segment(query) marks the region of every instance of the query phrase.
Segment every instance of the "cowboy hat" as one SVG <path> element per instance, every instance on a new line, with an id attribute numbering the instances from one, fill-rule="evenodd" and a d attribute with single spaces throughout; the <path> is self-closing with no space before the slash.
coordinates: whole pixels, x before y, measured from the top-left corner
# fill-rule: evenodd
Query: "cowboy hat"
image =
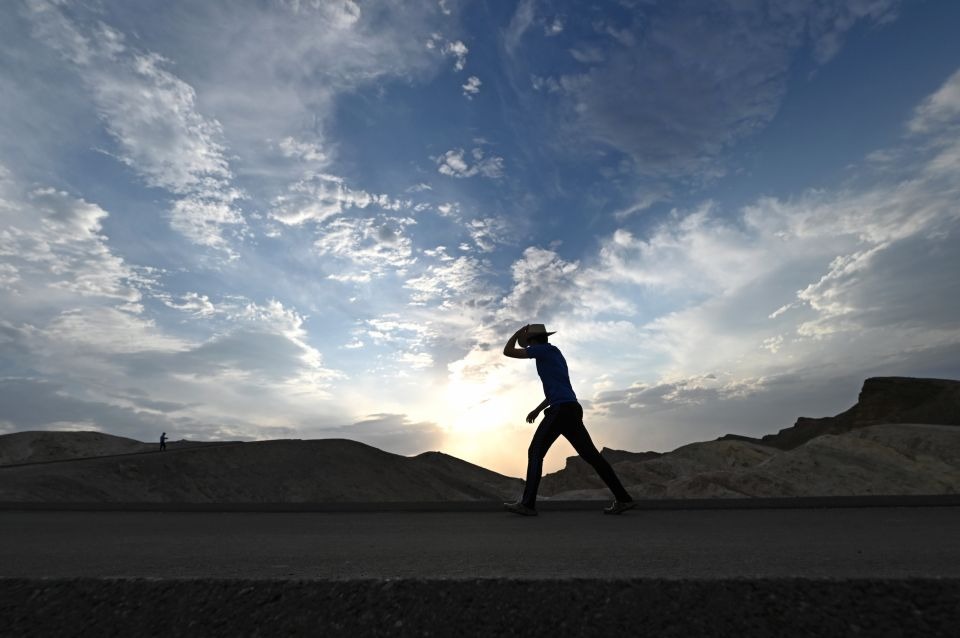
<path id="1" fill-rule="evenodd" d="M 527 328 L 526 332 L 521 334 L 518 340 L 520 346 L 525 348 L 527 345 L 527 338 L 543 335 L 541 336 L 549 336 L 555 334 L 557 331 L 548 332 L 543 324 L 530 324 Z"/>

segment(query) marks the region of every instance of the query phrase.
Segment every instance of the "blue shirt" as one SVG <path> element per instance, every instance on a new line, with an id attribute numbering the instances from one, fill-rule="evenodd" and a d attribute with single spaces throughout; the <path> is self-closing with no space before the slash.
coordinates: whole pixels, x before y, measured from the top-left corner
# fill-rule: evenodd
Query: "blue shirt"
<path id="1" fill-rule="evenodd" d="M 548 343 L 528 345 L 525 350 L 529 358 L 535 359 L 538 374 L 542 382 L 545 396 L 551 406 L 561 403 L 576 402 L 577 398 L 573 390 L 570 382 L 567 364 L 560 350 L 554 345 Z"/>

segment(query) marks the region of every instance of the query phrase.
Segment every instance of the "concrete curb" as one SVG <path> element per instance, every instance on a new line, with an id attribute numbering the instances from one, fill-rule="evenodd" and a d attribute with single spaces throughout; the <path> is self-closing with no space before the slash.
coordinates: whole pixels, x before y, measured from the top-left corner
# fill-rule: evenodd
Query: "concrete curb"
<path id="1" fill-rule="evenodd" d="M 485 501 L 466 501 L 462 502 L 372 502 L 280 503 L 127 503 L 105 502 L 84 503 L 34 502 L 0 502 L 0 511 L 76 511 L 195 512 L 261 512 L 265 513 L 328 512 L 484 512 L 503 511 L 502 503 Z M 669 499 L 646 499 L 638 501 L 638 510 L 719 509 L 795 509 L 820 508 L 907 507 L 960 506 L 960 494 L 941 495 L 892 495 L 764 498 Z M 579 511 L 600 510 L 608 502 L 595 500 L 579 501 L 562 501 L 540 500 L 537 507 L 544 511 Z"/>

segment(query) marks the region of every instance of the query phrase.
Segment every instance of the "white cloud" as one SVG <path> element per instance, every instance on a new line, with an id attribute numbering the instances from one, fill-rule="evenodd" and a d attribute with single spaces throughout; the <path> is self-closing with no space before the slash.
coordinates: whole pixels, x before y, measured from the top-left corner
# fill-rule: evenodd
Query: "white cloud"
<path id="1" fill-rule="evenodd" d="M 319 164 L 323 164 L 327 162 L 328 158 L 323 152 L 318 144 L 311 142 L 297 140 L 291 136 L 283 138 L 278 144 L 278 148 L 285 157 L 296 158 L 306 162 L 315 162 Z"/>
<path id="2" fill-rule="evenodd" d="M 436 49 L 439 45 L 439 50 L 445 57 L 454 57 L 454 69 L 459 72 L 465 68 L 467 56 L 469 52 L 468 48 L 463 42 L 458 40 L 445 42 L 440 46 L 441 39 L 437 34 L 433 34 L 427 42 L 428 49 Z"/>
<path id="3" fill-rule="evenodd" d="M 960 70 L 956 70 L 938 90 L 928 97 L 914 110 L 914 114 L 908 124 L 909 131 L 916 133 L 925 133 L 948 124 L 955 123 L 960 113 Z"/>
<path id="4" fill-rule="evenodd" d="M 482 219 L 473 219 L 467 224 L 467 228 L 473 241 L 479 250 L 489 253 L 494 251 L 503 244 L 508 241 L 511 228 L 510 222 L 503 218 L 484 218 Z"/>
<path id="5" fill-rule="evenodd" d="M 577 302 L 578 293 L 577 276 L 581 265 L 577 262 L 566 261 L 553 251 L 529 246 L 511 267 L 513 282 L 512 290 L 501 301 L 501 317 L 504 324 L 542 323 L 568 312 Z"/>
<path id="6" fill-rule="evenodd" d="M 504 35 L 504 44 L 507 51 L 512 54 L 519 45 L 523 36 L 532 25 L 535 19 L 535 12 L 533 0 L 522 0 L 518 4 Z"/>
<path id="7" fill-rule="evenodd" d="M 288 187 L 287 192 L 274 198 L 269 216 L 287 226 L 298 226 L 308 222 L 323 222 L 352 208 L 365 209 L 372 206 L 384 210 L 396 211 L 410 206 L 410 202 L 393 198 L 388 195 L 371 193 L 361 189 L 357 190 L 348 187 L 342 178 L 324 173 L 308 172 L 304 177 Z"/>
<path id="8" fill-rule="evenodd" d="M 142 289 L 151 283 L 151 276 L 143 269 L 135 268 L 111 252 L 102 233 L 102 224 L 108 213 L 98 206 L 55 189 L 39 187 L 27 192 L 17 186 L 7 170 L 0 172 L 0 216 L 4 221 L 4 228 L 0 232 L 0 261 L 8 275 L 7 289 L 14 295 L 18 306 L 35 309 L 47 307 L 64 298 L 81 298 L 102 299 L 123 308 L 136 309 L 142 299 Z"/>
<path id="9" fill-rule="evenodd" d="M 350 27 L 358 22 L 362 14 L 360 6 L 353 0 L 279 0 L 279 4 L 285 6 L 295 14 L 318 14 L 323 18 L 327 20 L 336 28 Z"/>
<path id="10" fill-rule="evenodd" d="M 217 314 L 218 311 L 216 307 L 210 300 L 208 296 L 193 292 L 189 292 L 179 296 L 181 302 L 177 302 L 169 295 L 160 296 L 163 303 L 169 307 L 182 311 L 187 312 L 196 317 L 211 317 Z"/>
<path id="11" fill-rule="evenodd" d="M 544 34 L 548 37 L 556 36 L 563 32 L 564 28 L 563 20 L 559 16 L 555 16 L 552 21 L 547 22 L 544 27 Z"/>
<path id="12" fill-rule="evenodd" d="M 105 14 L 84 4 L 30 0 L 28 14 L 35 34 L 70 61 L 89 90 L 95 106 L 117 146 L 110 151 L 139 174 L 146 183 L 165 189 L 182 202 L 170 208 L 173 225 L 192 241 L 230 252 L 231 238 L 251 236 L 237 203 L 248 194 L 233 186 L 239 179 L 256 178 L 256 196 L 268 199 L 289 183 L 289 158 L 309 162 L 317 169 L 336 160 L 337 147 L 326 135 L 338 95 L 380 82 L 384 77 L 398 77 L 407 82 L 417 82 L 438 70 L 441 62 L 422 48 L 423 35 L 433 32 L 445 18 L 428 3 L 399 7 L 387 2 L 326 2 L 290 0 L 239 7 L 210 2 L 197 9 L 193 19 L 183 21 L 181 12 L 168 12 L 155 16 L 153 33 L 163 33 L 167 59 L 146 48 L 159 40 L 122 33 L 116 28 L 104 25 Z M 465 64 L 466 46 L 453 40 L 446 49 L 458 64 Z M 263 152 L 265 143 L 280 151 L 276 155 Z"/>
<path id="13" fill-rule="evenodd" d="M 633 203 L 614 212 L 613 216 L 616 221 L 621 223 L 625 220 L 648 209 L 658 202 L 666 200 L 670 195 L 669 190 L 664 187 L 649 187 L 637 197 Z"/>
<path id="14" fill-rule="evenodd" d="M 227 251 L 231 256 L 235 256 L 223 234 L 223 226 L 245 226 L 246 222 L 240 212 L 232 206 L 232 202 L 240 197 L 239 191 L 227 191 L 212 197 L 202 196 L 188 196 L 174 201 L 170 213 L 170 226 L 194 243 Z"/>
<path id="15" fill-rule="evenodd" d="M 408 278 L 403 287 L 411 290 L 411 302 L 419 306 L 435 301 L 441 301 L 443 305 L 449 305 L 455 300 L 459 302 L 467 300 L 475 305 L 484 301 L 489 301 L 491 294 L 483 283 L 483 276 L 488 270 L 481 262 L 474 258 L 466 256 L 452 258 L 444 252 L 434 253 L 439 259 L 440 263 L 429 266 L 426 271 L 416 277 Z"/>
<path id="16" fill-rule="evenodd" d="M 488 178 L 495 179 L 503 176 L 504 168 L 504 161 L 502 157 L 494 156 L 486 157 L 482 149 L 474 148 L 471 152 L 474 161 L 473 165 L 465 157 L 465 151 L 461 149 L 455 149 L 448 151 L 436 159 L 438 170 L 441 174 L 458 178 L 467 178 L 479 175 Z"/>
<path id="17" fill-rule="evenodd" d="M 65 310 L 43 327 L 42 332 L 36 334 L 36 349 L 41 351 L 56 352 L 61 356 L 94 356 L 99 357 L 121 353 L 137 353 L 149 351 L 175 352 L 186 349 L 189 345 L 186 341 L 164 334 L 153 320 L 113 307 L 94 307 L 79 309 Z"/>
<path id="18" fill-rule="evenodd" d="M 376 346 L 386 346 L 391 352 L 389 371 L 393 365 L 402 370 L 401 374 L 408 370 L 423 370 L 433 367 L 434 361 L 430 349 L 439 335 L 431 320 L 414 320 L 406 314 L 402 316 L 397 313 L 385 313 L 379 317 L 363 322 L 363 335 L 371 340 Z"/>
<path id="19" fill-rule="evenodd" d="M 462 85 L 463 92 L 464 96 L 470 99 L 479 93 L 482 83 L 477 76 L 470 76 L 465 84 Z"/>
<path id="20" fill-rule="evenodd" d="M 226 298 L 215 303 L 206 294 L 195 292 L 172 294 L 161 287 L 163 272 L 131 265 L 114 253 L 102 227 L 109 214 L 97 205 L 44 186 L 24 190 L 6 170 L 0 170 L 0 273 L 17 273 L 0 292 L 0 356 L 20 378 L 8 376 L 4 388 L 25 393 L 17 406 L 5 406 L 0 417 L 18 427 L 33 425 L 55 427 L 70 423 L 93 427 L 109 427 L 114 433 L 153 437 L 151 427 L 198 436 L 256 436 L 262 429 L 317 413 L 316 400 L 325 398 L 342 373 L 326 366 L 319 350 L 310 344 L 303 316 L 276 300 L 262 305 L 240 298 Z M 158 322 L 157 301 L 173 311 L 191 316 L 189 335 L 178 334 Z M 27 417 L 33 398 L 50 404 Z M 276 405 L 284 405 L 284 416 L 275 413 Z M 67 410 L 76 410 L 71 418 L 63 417 Z"/>
<path id="21" fill-rule="evenodd" d="M 319 255 L 335 257 L 343 267 L 331 274 L 329 278 L 344 281 L 368 281 L 372 277 L 380 277 L 390 272 L 401 275 L 417 260 L 412 251 L 412 241 L 404 233 L 404 229 L 415 221 L 409 218 L 383 216 L 378 218 L 360 218 L 338 217 L 318 228 L 314 247 Z"/>
<path id="22" fill-rule="evenodd" d="M 437 210 L 440 215 L 446 217 L 455 216 L 460 213 L 460 204 L 457 202 L 447 202 L 436 205 Z"/>
<path id="23" fill-rule="evenodd" d="M 156 53 L 138 51 L 127 43 L 123 34 L 101 22 L 87 28 L 72 21 L 59 5 L 41 0 L 31 0 L 28 7 L 37 35 L 74 64 L 90 91 L 104 125 L 119 147 L 118 158 L 139 174 L 148 185 L 165 189 L 175 197 L 170 213 L 171 225 L 194 243 L 228 251 L 229 245 L 224 235 L 225 227 L 242 227 L 246 223 L 233 203 L 244 195 L 230 184 L 233 176 L 225 155 L 222 128 L 218 120 L 202 116 L 196 108 L 196 94 L 193 88 L 165 68 L 171 63 Z"/>

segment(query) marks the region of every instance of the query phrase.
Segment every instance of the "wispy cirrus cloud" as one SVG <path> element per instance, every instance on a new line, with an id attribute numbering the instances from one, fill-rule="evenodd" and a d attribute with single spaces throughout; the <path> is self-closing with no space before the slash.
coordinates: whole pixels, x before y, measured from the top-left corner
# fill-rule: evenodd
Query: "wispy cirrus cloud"
<path id="1" fill-rule="evenodd" d="M 414 263 L 411 240 L 404 233 L 404 229 L 415 221 L 411 218 L 386 216 L 375 218 L 357 218 L 343 217 L 332 220 L 318 231 L 318 237 L 314 242 L 314 247 L 320 255 L 331 256 L 348 264 L 345 272 L 335 272 L 329 276 L 334 279 L 343 278 L 365 281 L 381 276 L 387 272 L 395 272 L 401 276 L 407 267 Z"/>
<path id="2" fill-rule="evenodd" d="M 133 314 L 141 312 L 144 288 L 152 284 L 153 278 L 149 270 L 135 267 L 113 253 L 102 231 L 102 225 L 108 213 L 99 206 L 55 189 L 41 186 L 26 188 L 20 185 L 9 170 L 0 165 L 0 212 L 4 221 L 4 229 L 0 234 L 0 260 L 4 265 L 8 280 L 5 292 L 17 301 L 16 306 L 7 306 L 8 312 L 17 307 L 24 309 L 24 316 L 57 307 L 58 302 L 65 298 L 80 302 L 87 300 L 103 300 Z"/>
<path id="3" fill-rule="evenodd" d="M 295 226 L 310 222 L 323 222 L 328 219 L 342 214 L 353 208 L 364 209 L 371 206 L 384 210 L 395 211 L 412 206 L 411 201 L 393 198 L 386 194 L 373 194 L 361 189 L 350 188 L 341 177 L 323 173 L 307 172 L 303 178 L 291 184 L 285 193 L 274 198 L 270 217 L 288 226 Z"/>
<path id="4" fill-rule="evenodd" d="M 197 436 L 250 436 L 263 427 L 291 425 L 289 419 L 305 418 L 316 409 L 307 405 L 326 394 L 343 374 L 327 365 L 321 352 L 310 343 L 303 315 L 275 300 L 259 303 L 237 296 L 215 299 L 195 291 L 177 295 L 165 290 L 165 272 L 133 265 L 115 253 L 103 228 L 110 216 L 102 207 L 46 186 L 22 186 L 8 169 L 0 169 L 0 216 L 5 224 L 0 236 L 0 272 L 9 274 L 0 290 L 0 354 L 5 364 L 4 391 L 25 393 L 20 403 L 0 409 L 0 420 L 20 426 L 110 428 L 117 433 L 153 439 L 155 427 Z M 173 329 L 158 322 L 158 304 L 192 320 L 190 330 Z M 28 420 L 21 417 L 32 401 L 45 402 L 49 409 L 36 411 Z M 278 402 L 288 406 L 285 415 L 279 419 L 269 406 Z"/>
<path id="5" fill-rule="evenodd" d="M 224 230 L 231 227 L 242 228 L 246 223 L 235 203 L 245 195 L 233 185 L 220 123 L 215 119 L 203 116 L 197 109 L 195 89 L 167 69 L 171 62 L 153 52 L 140 50 L 128 43 L 125 35 L 103 22 L 84 24 L 73 20 L 62 5 L 44 0 L 29 0 L 26 9 L 38 36 L 74 65 L 86 84 L 106 129 L 117 144 L 117 157 L 140 175 L 148 185 L 166 190 L 174 197 L 169 211 L 171 226 L 194 243 L 231 252 Z"/>

